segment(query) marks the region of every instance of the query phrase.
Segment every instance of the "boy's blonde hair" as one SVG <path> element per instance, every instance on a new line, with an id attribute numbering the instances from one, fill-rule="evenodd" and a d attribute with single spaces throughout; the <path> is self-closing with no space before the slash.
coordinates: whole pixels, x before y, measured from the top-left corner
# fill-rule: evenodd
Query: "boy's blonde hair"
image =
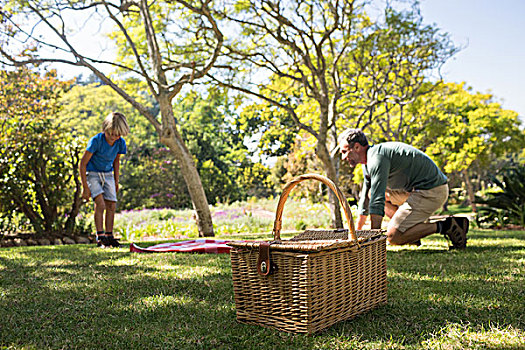
<path id="1" fill-rule="evenodd" d="M 104 119 L 102 126 L 102 132 L 110 131 L 114 131 L 121 136 L 126 136 L 129 132 L 129 128 L 126 117 L 122 114 L 118 112 L 112 112 Z"/>

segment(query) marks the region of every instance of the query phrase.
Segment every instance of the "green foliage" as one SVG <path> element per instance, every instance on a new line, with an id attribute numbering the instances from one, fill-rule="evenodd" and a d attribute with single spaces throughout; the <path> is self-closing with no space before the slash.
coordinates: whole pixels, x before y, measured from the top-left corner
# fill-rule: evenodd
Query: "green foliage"
<path id="1" fill-rule="evenodd" d="M 288 113 L 268 103 L 258 103 L 245 106 L 236 122 L 244 133 L 258 139 L 257 144 L 260 154 L 270 156 L 282 156 L 290 153 L 294 143 L 296 135 L 299 131 L 299 129 L 294 122 Z M 277 81 L 267 87 L 269 89 L 263 89 L 264 93 L 271 94 L 272 89 L 276 89 L 279 82 Z M 304 117 L 312 116 L 309 114 Z"/>
<path id="2" fill-rule="evenodd" d="M 502 168 L 522 150 L 525 143 L 525 132 L 521 129 L 522 124 L 516 112 L 503 109 L 492 94 L 473 92 L 465 84 L 445 83 L 436 83 L 429 94 L 422 96 L 406 109 L 404 120 L 412 125 L 406 134 L 406 141 L 425 151 L 446 173 L 452 188 L 466 186 L 466 204 L 475 204 L 475 192 L 483 189 L 494 173 Z"/>
<path id="3" fill-rule="evenodd" d="M 207 97 L 199 96 L 196 92 L 191 92 L 183 98 L 179 100 L 174 109 L 180 123 L 183 137 L 190 151 L 194 156 L 207 195 L 208 201 L 212 205 L 220 202 L 229 203 L 245 199 L 250 196 L 266 197 L 273 194 L 273 185 L 268 179 L 270 172 L 264 165 L 252 161 L 248 149 L 244 143 L 245 137 L 244 132 L 238 128 L 235 122 L 236 115 L 233 109 L 235 104 L 231 102 L 228 91 L 209 89 Z"/>
<path id="4" fill-rule="evenodd" d="M 522 149 L 525 142 L 525 134 L 520 128 L 521 123 L 516 112 L 502 109 L 500 104 L 494 101 L 494 97 L 490 94 L 473 93 L 467 90 L 464 84 L 447 83 L 436 85 L 434 91 L 422 97 L 410 107 L 408 119 L 413 120 L 412 127 L 409 132 L 409 139 L 414 145 L 423 149 L 431 156 L 446 173 L 460 172 L 470 168 L 475 162 L 485 167 L 496 158 Z"/>
<path id="5" fill-rule="evenodd" d="M 234 114 L 227 93 L 211 89 L 206 97 L 201 96 L 195 92 L 191 92 L 177 101 L 174 110 L 183 138 L 196 163 L 209 203 L 213 205 L 220 202 L 229 203 L 245 199 L 249 196 L 273 196 L 273 184 L 269 179 L 269 170 L 262 165 L 251 161 L 248 150 L 244 144 L 244 135 L 233 123 Z M 191 204 L 190 197 L 178 166 L 171 153 L 159 144 L 146 143 L 130 149 L 128 155 L 124 157 L 122 171 L 121 209 L 154 208 L 188 208 Z"/>
<path id="6" fill-rule="evenodd" d="M 153 126 L 134 108 L 111 88 L 93 80 L 93 76 L 89 76 L 86 83 L 80 79 L 65 93 L 60 97 L 61 108 L 56 117 L 59 124 L 70 130 L 73 135 L 88 139 L 101 131 L 104 118 L 111 112 L 118 111 L 126 116 L 131 132 L 125 137 L 128 148 L 150 145 L 157 145 L 157 139 Z M 135 93 L 131 95 L 153 111 L 157 106 L 147 97 L 142 94 L 143 90 L 140 85 L 133 81 L 121 83 Z"/>
<path id="7" fill-rule="evenodd" d="M 0 71 L 0 86 L 0 168 L 0 211 L 9 223 L 18 216 L 17 212 L 22 213 L 36 233 L 71 231 L 75 230 L 75 220 L 80 208 L 80 183 L 78 177 L 78 163 L 82 150 L 82 145 L 80 140 L 71 136 L 68 131 L 53 122 L 53 118 L 60 108 L 58 101 L 60 95 L 68 84 L 58 81 L 54 72 L 41 75 L 23 68 L 15 71 Z"/>
<path id="8" fill-rule="evenodd" d="M 230 203 L 245 198 L 245 192 L 236 181 L 246 168 L 251 166 L 247 150 L 243 143 L 243 135 L 237 130 L 232 122 L 234 116 L 226 92 L 210 89 L 206 98 L 193 91 L 177 101 L 174 112 L 179 122 L 182 136 L 190 152 L 194 157 L 209 203 L 214 204 L 222 201 Z"/>
<path id="9" fill-rule="evenodd" d="M 144 146 L 129 150 L 122 163 L 122 175 L 120 180 L 121 186 L 119 193 L 119 208 L 125 210 L 141 208 L 182 208 L 189 207 L 191 203 L 187 188 L 183 180 L 179 169 L 172 155 L 167 149 L 162 147 L 154 148 L 150 148 Z"/>
<path id="10" fill-rule="evenodd" d="M 499 175 L 492 179 L 496 187 L 487 192 L 485 198 L 481 198 L 476 202 L 486 205 L 479 208 L 478 221 L 482 226 L 497 227 L 504 227 L 510 224 L 525 227 L 525 165 L 515 165 L 515 166 L 503 169 Z"/>
<path id="11" fill-rule="evenodd" d="M 260 163 L 248 163 L 242 168 L 238 169 L 238 173 L 236 181 L 243 195 L 242 199 L 254 197 L 259 198 L 272 198 L 275 194 L 275 182 L 273 182 L 271 177 L 272 171 Z"/>

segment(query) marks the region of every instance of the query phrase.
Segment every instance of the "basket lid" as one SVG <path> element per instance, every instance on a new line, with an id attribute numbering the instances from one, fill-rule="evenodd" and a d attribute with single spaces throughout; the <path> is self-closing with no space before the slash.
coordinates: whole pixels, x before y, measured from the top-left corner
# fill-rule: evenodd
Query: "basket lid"
<path id="1" fill-rule="evenodd" d="M 310 229 L 288 240 L 280 240 L 272 241 L 271 250 L 286 251 L 299 251 L 310 252 L 357 246 L 363 243 L 384 237 L 385 230 L 376 229 L 372 230 L 359 230 L 355 231 L 357 238 L 357 242 L 353 240 L 349 239 L 349 231 L 345 229 L 334 230 Z M 236 248 L 258 249 L 261 241 L 230 241 L 227 245 Z"/>

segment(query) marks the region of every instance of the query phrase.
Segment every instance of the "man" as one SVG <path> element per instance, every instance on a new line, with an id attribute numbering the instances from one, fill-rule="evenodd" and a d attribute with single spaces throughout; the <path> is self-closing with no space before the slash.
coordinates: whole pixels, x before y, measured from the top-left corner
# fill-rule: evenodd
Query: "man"
<path id="1" fill-rule="evenodd" d="M 357 223 L 357 230 L 362 229 L 368 215 L 370 215 L 371 229 L 380 229 L 385 214 L 391 218 L 387 230 L 387 240 L 391 245 L 418 244 L 420 239 L 435 233 L 441 233 L 452 242 L 452 249 L 465 249 L 467 240 L 466 236 L 469 226 L 468 218 L 461 217 L 450 217 L 432 224 L 426 220 L 447 201 L 449 191 L 447 178 L 427 155 L 412 146 L 399 142 L 387 142 L 371 146 L 362 130 L 358 129 L 346 129 L 339 139 L 339 146 L 342 156 L 342 160 L 348 162 L 350 166 L 354 167 L 359 163 L 363 164 L 364 181 L 358 207 L 359 215 Z"/>

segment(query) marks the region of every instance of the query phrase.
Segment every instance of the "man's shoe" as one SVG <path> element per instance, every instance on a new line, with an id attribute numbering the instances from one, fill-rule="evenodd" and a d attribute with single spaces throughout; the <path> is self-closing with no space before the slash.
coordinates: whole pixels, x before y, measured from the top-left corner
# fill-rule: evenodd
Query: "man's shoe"
<path id="1" fill-rule="evenodd" d="M 415 241 L 414 241 L 410 243 L 409 244 L 409 245 L 418 246 L 418 247 L 421 246 L 421 241 L 420 239 Z"/>
<path id="2" fill-rule="evenodd" d="M 468 218 L 464 217 L 448 217 L 443 223 L 443 235 L 452 242 L 452 247 L 449 249 L 465 249 L 467 242 L 467 237 L 466 237 L 469 227 L 469 222 Z"/>

